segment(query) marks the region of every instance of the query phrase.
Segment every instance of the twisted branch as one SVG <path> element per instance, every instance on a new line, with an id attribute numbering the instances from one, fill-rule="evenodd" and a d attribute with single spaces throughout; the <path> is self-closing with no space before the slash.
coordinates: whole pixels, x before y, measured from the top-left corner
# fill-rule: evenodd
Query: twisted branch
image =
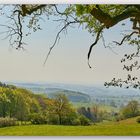
<path id="1" fill-rule="evenodd" d="M 94 42 L 89 48 L 88 55 L 87 54 L 88 64 L 89 68 L 92 68 L 89 62 L 90 56 L 93 48 L 98 42 L 100 38 L 100 36 L 104 28 L 104 25 L 102 26 L 101 27 L 97 33 L 96 38 Z"/>
<path id="2" fill-rule="evenodd" d="M 136 31 L 134 31 L 128 35 L 124 36 L 122 40 L 120 41 L 122 42 L 112 41 L 118 45 L 122 45 L 124 42 L 125 41 L 129 39 L 132 35 L 137 34 L 139 33 Z"/>

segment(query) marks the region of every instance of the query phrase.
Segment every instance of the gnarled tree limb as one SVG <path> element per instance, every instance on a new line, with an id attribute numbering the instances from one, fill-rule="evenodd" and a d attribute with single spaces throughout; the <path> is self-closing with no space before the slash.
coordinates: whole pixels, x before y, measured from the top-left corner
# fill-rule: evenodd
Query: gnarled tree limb
<path id="1" fill-rule="evenodd" d="M 101 27 L 97 33 L 96 38 L 94 42 L 90 47 L 89 49 L 87 59 L 88 57 L 88 64 L 89 68 L 92 68 L 89 62 L 89 60 L 92 50 L 93 46 L 95 46 L 98 42 L 100 38 L 100 36 L 102 32 L 103 28 L 104 30 L 104 25 L 102 26 Z"/>
<path id="2" fill-rule="evenodd" d="M 140 17 L 140 10 L 138 10 L 138 9 L 140 6 L 136 6 L 139 7 L 136 9 L 137 8 L 133 8 L 129 9 L 129 8 L 130 7 L 126 8 L 126 10 L 119 15 L 112 17 L 108 14 L 104 12 L 100 9 L 99 5 L 98 5 L 92 9 L 91 12 L 90 12 L 92 16 L 96 18 L 98 20 L 105 25 L 106 28 L 109 28 L 115 25 L 121 21 L 122 21 L 129 18 L 134 17 Z"/>
<path id="3" fill-rule="evenodd" d="M 29 5 L 23 5 L 25 4 L 21 5 L 21 11 L 22 9 L 21 14 L 23 17 L 27 15 L 31 15 L 32 13 L 38 11 L 36 10 L 41 10 L 43 8 L 47 6 L 43 4 L 42 5 L 38 5 L 30 9 L 29 10 L 27 6 Z"/>

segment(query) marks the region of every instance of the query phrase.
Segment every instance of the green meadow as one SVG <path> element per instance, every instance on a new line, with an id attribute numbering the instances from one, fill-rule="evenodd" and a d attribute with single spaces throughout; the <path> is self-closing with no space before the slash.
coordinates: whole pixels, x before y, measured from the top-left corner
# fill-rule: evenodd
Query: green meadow
<path id="1" fill-rule="evenodd" d="M 125 120 L 118 122 L 108 122 L 98 123 L 94 125 L 88 126 L 69 126 L 51 125 L 32 125 L 18 126 L 14 126 L 10 127 L 0 128 L 0 135 L 3 136 L 139 136 L 140 134 L 140 124 L 136 123 L 137 116 L 136 118 L 133 118 Z"/>

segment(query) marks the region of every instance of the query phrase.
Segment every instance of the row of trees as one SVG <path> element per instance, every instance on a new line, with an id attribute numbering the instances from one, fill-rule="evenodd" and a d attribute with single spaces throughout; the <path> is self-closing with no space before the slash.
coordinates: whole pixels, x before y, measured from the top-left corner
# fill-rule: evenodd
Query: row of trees
<path id="1" fill-rule="evenodd" d="M 76 110 L 72 105 L 64 94 L 60 94 L 56 95 L 54 99 L 50 99 L 43 95 L 38 95 L 31 92 L 25 89 L 19 88 L 15 88 L 17 87 L 12 88 L 9 85 L 1 84 L 0 89 L 0 117 L 3 118 L 7 118 L 7 117 L 11 118 L 15 118 L 19 121 L 23 122 L 28 121 L 32 122 L 34 124 L 53 124 L 80 125 L 89 125 L 90 123 L 89 119 L 87 119 L 84 115 L 80 114 L 78 114 Z"/>
<path id="2" fill-rule="evenodd" d="M 95 105 L 92 107 L 86 107 L 88 108 L 82 107 L 78 109 L 78 113 L 85 116 L 87 118 L 92 122 L 94 123 L 104 121 L 102 120 L 114 121 L 118 121 L 129 118 L 135 117 L 140 115 L 140 106 L 139 102 L 135 100 L 130 100 L 132 101 L 129 101 L 126 105 L 121 107 L 119 111 L 111 111 L 101 110 L 101 108 L 99 108 L 99 105 Z"/>
<path id="3" fill-rule="evenodd" d="M 33 93 L 25 89 L 15 87 L 15 86 L 6 85 L 1 84 L 0 89 L 0 117 L 2 118 L 13 118 L 17 120 L 22 122 L 24 121 L 25 122 L 29 121 L 33 124 L 49 124 L 70 125 L 88 125 L 92 123 L 100 122 L 104 120 L 117 120 L 124 119 L 137 116 L 140 115 L 139 103 L 136 101 L 131 101 L 118 112 L 109 112 L 101 110 L 98 105 L 94 105 L 93 107 L 81 107 L 77 109 L 72 106 L 72 105 L 64 94 L 58 94 L 52 99 L 47 98 L 46 96 L 42 95 L 33 94 Z M 1 119 L 2 121 L 3 123 L 3 119 Z M 10 119 L 8 120 L 10 123 Z"/>
<path id="4" fill-rule="evenodd" d="M 60 124 L 67 125 L 89 125 L 89 124 L 103 121 L 104 119 L 108 119 L 111 114 L 110 114 L 106 111 L 101 110 L 98 105 L 94 105 L 93 107 L 89 107 L 85 108 L 85 107 L 74 108 L 72 104 L 69 101 L 67 97 L 63 94 L 58 94 L 52 99 L 50 99 L 43 95 L 34 94 L 28 90 L 20 88 L 10 86 L 10 85 L 1 84 L 0 89 L 0 117 L 4 118 L 7 117 L 11 118 L 15 118 L 19 121 L 23 122 L 29 121 L 34 124 L 57 124 L 62 125 Z"/>

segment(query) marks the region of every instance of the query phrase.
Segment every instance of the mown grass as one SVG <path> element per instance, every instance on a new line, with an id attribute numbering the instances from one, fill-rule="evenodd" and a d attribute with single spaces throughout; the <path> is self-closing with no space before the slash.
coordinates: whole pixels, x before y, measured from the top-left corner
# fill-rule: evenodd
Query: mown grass
<path id="1" fill-rule="evenodd" d="M 136 123 L 136 118 L 132 118 L 134 119 L 129 119 L 124 121 L 116 122 L 102 123 L 94 125 L 88 126 L 66 126 L 48 125 L 36 125 L 18 126 L 8 127 L 4 128 L 0 128 L 0 135 L 3 136 L 140 136 L 140 124 Z"/>

